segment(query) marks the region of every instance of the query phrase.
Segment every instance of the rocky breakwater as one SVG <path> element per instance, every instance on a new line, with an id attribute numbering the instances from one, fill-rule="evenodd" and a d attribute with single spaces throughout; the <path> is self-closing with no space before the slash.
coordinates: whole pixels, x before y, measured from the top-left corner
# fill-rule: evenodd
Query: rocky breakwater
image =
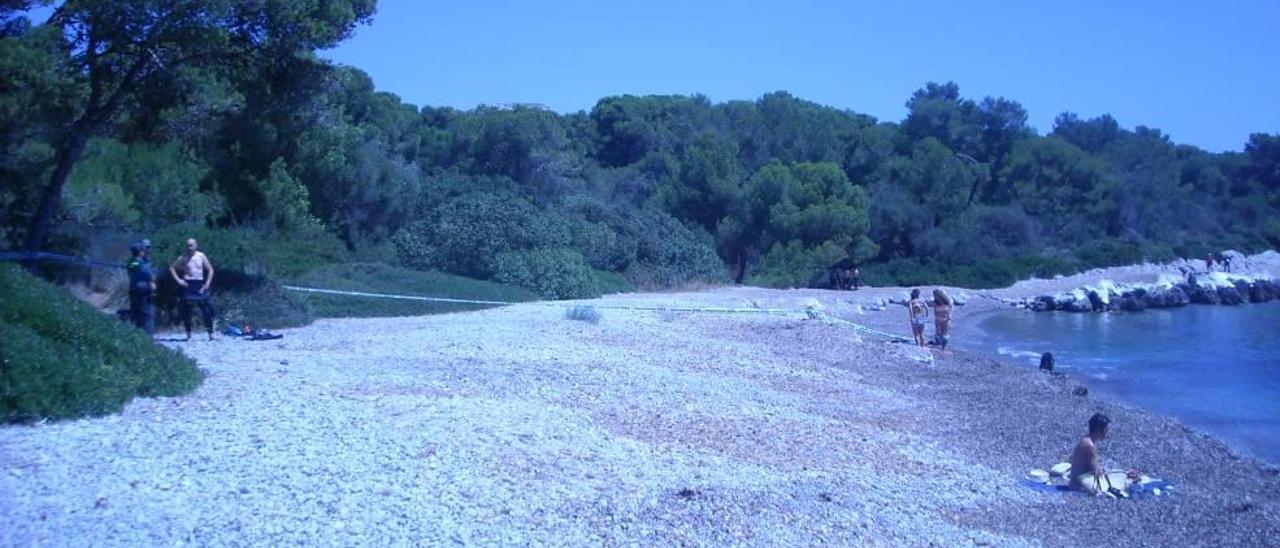
<path id="1" fill-rule="evenodd" d="M 881 298 L 867 305 L 865 309 L 869 311 L 882 311 L 892 306 L 906 306 L 910 299 L 910 293 L 903 291 L 900 295 L 895 297 Z M 964 307 L 970 298 L 970 294 L 959 292 L 952 292 L 948 294 L 952 302 L 952 305 L 956 307 Z M 922 293 L 921 298 L 928 302 L 931 307 L 933 304 L 933 297 L 932 293 Z"/>
<path id="2" fill-rule="evenodd" d="M 1265 302 L 1280 299 L 1280 280 L 1272 277 L 1217 272 L 1186 277 L 1162 275 L 1155 283 L 1116 284 L 1106 280 L 1070 291 L 1024 300 L 1021 305 L 1033 311 L 1101 312 L 1112 311 L 1139 311 L 1149 308 L 1167 308 L 1184 306 L 1190 304 L 1218 304 L 1235 305 L 1253 302 Z"/>

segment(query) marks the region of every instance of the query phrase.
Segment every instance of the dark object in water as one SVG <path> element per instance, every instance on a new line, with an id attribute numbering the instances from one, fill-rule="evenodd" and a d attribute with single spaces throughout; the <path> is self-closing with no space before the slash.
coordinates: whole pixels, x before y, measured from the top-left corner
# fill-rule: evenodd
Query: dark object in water
<path id="1" fill-rule="evenodd" d="M 1083 386 L 1078 386 L 1073 389 L 1072 394 L 1076 396 L 1088 396 L 1088 389 Z"/>
<path id="2" fill-rule="evenodd" d="M 1053 354 L 1049 352 L 1046 352 L 1042 354 L 1040 361 L 1039 369 L 1048 372 L 1052 373 L 1055 365 L 1055 359 Z"/>

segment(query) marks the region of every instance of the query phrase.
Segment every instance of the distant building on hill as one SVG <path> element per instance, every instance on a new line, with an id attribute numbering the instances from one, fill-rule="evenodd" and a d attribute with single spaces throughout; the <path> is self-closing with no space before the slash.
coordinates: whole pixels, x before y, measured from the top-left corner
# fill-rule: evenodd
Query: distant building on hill
<path id="1" fill-rule="evenodd" d="M 521 109 L 547 111 L 551 111 L 550 107 L 544 104 L 537 103 L 516 102 L 518 103 L 479 104 L 477 109 L 491 109 L 505 111 L 511 111 Z"/>

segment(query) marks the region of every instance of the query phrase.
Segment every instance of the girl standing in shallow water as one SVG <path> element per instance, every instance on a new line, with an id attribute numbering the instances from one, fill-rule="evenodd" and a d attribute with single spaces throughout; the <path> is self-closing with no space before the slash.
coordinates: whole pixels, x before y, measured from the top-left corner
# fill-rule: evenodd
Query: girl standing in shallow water
<path id="1" fill-rule="evenodd" d="M 935 326 L 935 339 L 938 346 L 945 350 L 948 342 L 949 334 L 949 325 L 953 306 L 952 301 L 947 293 L 941 289 L 935 289 L 933 292 L 933 298 Z"/>
<path id="2" fill-rule="evenodd" d="M 920 299 L 920 289 L 912 289 L 910 301 L 907 304 L 909 319 L 912 328 L 915 341 L 918 346 L 925 346 L 924 328 L 928 315 L 928 307 L 924 300 Z"/>

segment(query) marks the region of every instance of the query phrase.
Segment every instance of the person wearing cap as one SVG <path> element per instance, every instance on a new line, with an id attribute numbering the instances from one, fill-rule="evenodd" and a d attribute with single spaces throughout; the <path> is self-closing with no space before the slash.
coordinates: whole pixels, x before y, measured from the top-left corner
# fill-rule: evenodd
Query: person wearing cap
<path id="1" fill-rule="evenodd" d="M 132 256 L 127 265 L 129 280 L 130 317 L 133 324 L 142 329 L 150 336 L 154 336 L 155 328 L 155 307 L 156 273 L 149 259 L 150 247 L 150 241 L 145 239 L 131 246 Z"/>
<path id="2" fill-rule="evenodd" d="M 181 298 L 179 304 L 179 310 L 187 335 L 186 340 L 190 341 L 192 337 L 192 312 L 191 308 L 193 304 L 200 308 L 202 317 L 208 332 L 209 340 L 214 340 L 214 310 L 210 302 L 209 288 L 213 280 L 214 268 L 206 255 L 198 250 L 198 242 L 194 239 L 188 239 L 186 243 L 186 252 L 179 256 L 170 266 L 170 274 L 181 289 Z"/>

